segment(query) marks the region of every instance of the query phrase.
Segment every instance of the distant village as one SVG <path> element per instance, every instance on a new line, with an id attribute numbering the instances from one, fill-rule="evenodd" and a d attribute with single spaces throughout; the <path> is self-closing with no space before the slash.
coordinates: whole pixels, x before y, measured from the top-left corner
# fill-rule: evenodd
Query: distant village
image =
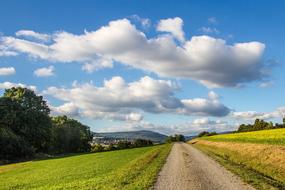
<path id="1" fill-rule="evenodd" d="M 115 145 L 122 141 L 126 141 L 131 143 L 132 144 L 134 143 L 135 139 L 131 138 L 120 138 L 108 137 L 98 136 L 94 136 L 93 139 L 92 144 L 99 144 L 103 146 L 109 146 L 111 144 Z"/>

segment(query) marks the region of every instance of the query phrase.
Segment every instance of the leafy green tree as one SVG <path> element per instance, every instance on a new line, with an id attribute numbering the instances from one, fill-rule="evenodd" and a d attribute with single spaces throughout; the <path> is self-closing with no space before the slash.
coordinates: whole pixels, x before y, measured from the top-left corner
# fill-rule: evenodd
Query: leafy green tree
<path id="1" fill-rule="evenodd" d="M 92 144 L 91 152 L 100 152 L 104 151 L 104 147 L 100 144 L 94 144 L 93 146 Z"/>
<path id="2" fill-rule="evenodd" d="M 82 152 L 86 152 L 90 151 L 91 146 L 90 143 L 92 141 L 93 135 L 89 127 L 88 127 L 73 119 L 69 118 L 66 116 L 59 116 L 57 117 L 53 117 L 52 120 L 53 125 L 52 130 L 52 136 L 51 151 L 54 153 L 61 153 Z"/>
<path id="3" fill-rule="evenodd" d="M 22 107 L 18 103 L 13 101 L 9 98 L 5 97 L 0 97 L 0 159 L 3 160 L 18 160 L 18 159 L 31 157 L 34 153 L 34 149 L 23 137 L 24 132 L 22 123 L 23 119 L 23 112 L 24 114 Z"/>
<path id="4" fill-rule="evenodd" d="M 237 132 L 246 132 L 251 131 L 266 130 L 271 129 L 284 128 L 285 126 L 284 121 L 285 123 L 285 118 L 283 118 L 283 124 L 277 124 L 279 123 L 274 124 L 271 122 L 267 122 L 263 120 L 259 119 L 256 119 L 254 123 L 255 124 L 241 124 L 238 129 Z"/>
<path id="5" fill-rule="evenodd" d="M 209 132 L 207 131 L 203 131 L 199 133 L 198 136 L 199 137 L 208 136 L 209 134 Z"/>
<path id="6" fill-rule="evenodd" d="M 168 136 L 166 139 L 166 143 L 177 142 L 184 142 L 185 141 L 185 137 L 183 135 L 179 134 L 175 134 L 174 136 Z"/>
<path id="7" fill-rule="evenodd" d="M 238 129 L 237 132 L 245 132 L 253 130 L 253 125 L 247 124 L 241 124 Z"/>
<path id="8" fill-rule="evenodd" d="M 15 134 L 20 136 L 24 139 L 34 148 L 36 152 L 46 152 L 48 148 L 50 137 L 51 139 L 51 121 L 49 117 L 50 110 L 47 105 L 42 96 L 36 95 L 35 92 L 29 89 L 20 87 L 14 88 L 6 89 L 4 95 L 5 101 L 10 103 L 5 105 L 11 108 L 8 113 L 6 111 L 6 116 L 10 125 L 8 125 L 12 130 Z M 19 108 L 14 108 L 16 104 Z M 15 114 L 17 115 L 15 119 Z"/>
<path id="9" fill-rule="evenodd" d="M 153 145 L 153 142 L 150 140 L 140 139 L 136 139 L 133 144 L 134 147 L 138 147 L 149 146 Z"/>
<path id="10" fill-rule="evenodd" d="M 11 129 L 12 131 L 19 132 L 20 134 L 22 126 L 23 110 L 21 106 L 16 102 L 12 101 L 10 98 L 4 97 L 0 97 L 0 125 L 7 128 Z"/>
<path id="11" fill-rule="evenodd" d="M 30 158 L 34 153 L 34 149 L 21 137 L 15 134 L 8 128 L 6 128 L 2 126 L 0 126 L 0 160 L 17 160 L 25 158 Z"/>
<path id="12" fill-rule="evenodd" d="M 185 141 L 185 137 L 184 136 L 180 134 L 176 134 L 175 137 L 176 141 L 179 142 L 184 142 Z"/>
<path id="13" fill-rule="evenodd" d="M 114 144 L 110 143 L 112 144 L 110 144 L 103 150 L 109 151 L 116 150 L 116 146 L 115 148 Z"/>
<path id="14" fill-rule="evenodd" d="M 38 95 L 36 95 L 34 91 L 26 88 L 18 87 L 13 87 L 9 89 L 6 89 L 4 93 L 4 97 L 8 97 L 12 99 L 14 101 L 20 104 L 25 110 L 26 111 L 34 111 L 42 113 L 46 115 L 50 114 L 50 110 L 45 100 L 43 100 L 43 97 Z"/>
<path id="15" fill-rule="evenodd" d="M 201 132 L 197 135 L 198 137 L 209 136 L 217 135 L 217 134 L 214 130 L 214 132 L 203 131 Z"/>
<path id="16" fill-rule="evenodd" d="M 117 148 L 120 149 L 125 149 L 133 147 L 132 146 L 131 142 L 123 140 L 124 141 L 119 141 L 117 145 Z"/>

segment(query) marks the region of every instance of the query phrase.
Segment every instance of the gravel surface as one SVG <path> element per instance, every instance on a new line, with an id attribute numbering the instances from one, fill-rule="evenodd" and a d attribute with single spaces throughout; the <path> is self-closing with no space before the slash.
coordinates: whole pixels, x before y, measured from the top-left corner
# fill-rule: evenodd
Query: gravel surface
<path id="1" fill-rule="evenodd" d="M 249 189 L 253 190 L 254 188 L 246 184 L 239 178 L 230 172 L 213 160 L 203 153 L 196 149 L 190 145 L 185 143 L 175 143 L 167 159 L 166 163 L 159 174 L 158 179 L 154 187 L 155 190 L 245 190 Z"/>

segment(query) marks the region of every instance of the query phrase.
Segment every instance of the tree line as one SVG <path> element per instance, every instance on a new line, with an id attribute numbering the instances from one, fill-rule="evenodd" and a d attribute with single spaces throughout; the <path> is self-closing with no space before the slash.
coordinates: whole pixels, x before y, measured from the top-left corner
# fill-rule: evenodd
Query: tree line
<path id="1" fill-rule="evenodd" d="M 210 136 L 217 135 L 217 134 L 214 130 L 214 132 L 203 131 L 201 132 L 196 136 L 199 137 Z"/>
<path id="2" fill-rule="evenodd" d="M 77 121 L 66 116 L 50 117 L 50 109 L 42 96 L 35 94 L 35 92 L 29 89 L 20 87 L 14 88 L 4 90 L 4 94 L 0 98 L 0 160 L 15 160 L 33 158 L 37 153 L 58 154 L 78 152 L 87 152 L 91 150 L 90 142 L 92 141 L 93 137 L 89 127 L 84 125 Z"/>
<path id="3" fill-rule="evenodd" d="M 285 128 L 285 118 L 283 118 L 283 123 L 281 124 L 276 123 L 274 124 L 271 122 L 267 122 L 261 119 L 256 119 L 254 123 L 252 124 L 241 124 L 238 129 L 237 132 L 247 132 L 251 131 L 266 130 L 270 129 Z"/>
<path id="4" fill-rule="evenodd" d="M 172 135 L 167 137 L 165 141 L 167 142 L 165 143 L 178 142 L 184 142 L 185 141 L 185 137 L 183 135 L 179 134 L 175 134 L 173 137 Z"/>
<path id="5" fill-rule="evenodd" d="M 283 123 L 281 124 L 277 123 L 273 124 L 273 122 L 268 122 L 261 119 L 256 119 L 254 123 L 252 124 L 241 124 L 237 130 L 230 133 L 248 132 L 252 131 L 267 130 L 272 129 L 285 128 L 285 118 L 283 118 Z M 210 136 L 217 135 L 217 133 L 215 132 L 202 131 L 196 136 L 199 137 Z"/>

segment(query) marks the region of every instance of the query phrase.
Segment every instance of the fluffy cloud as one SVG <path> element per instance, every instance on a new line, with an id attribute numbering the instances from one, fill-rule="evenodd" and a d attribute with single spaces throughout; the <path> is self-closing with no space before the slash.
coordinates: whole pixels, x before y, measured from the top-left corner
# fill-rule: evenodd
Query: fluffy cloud
<path id="1" fill-rule="evenodd" d="M 181 18 L 177 17 L 173 18 L 172 18 L 160 20 L 157 26 L 157 31 L 165 32 L 169 32 L 180 41 L 183 42 L 185 40 L 184 37 L 183 24 L 183 20 Z"/>
<path id="2" fill-rule="evenodd" d="M 254 111 L 236 112 L 232 112 L 231 115 L 234 118 L 240 120 L 240 119 L 245 120 L 254 120 L 258 118 L 259 119 L 270 120 L 268 119 L 283 118 L 285 115 L 285 107 L 280 107 L 275 110 L 276 111 L 268 112 L 258 112 Z"/>
<path id="3" fill-rule="evenodd" d="M 19 87 L 28 88 L 32 90 L 36 91 L 36 86 L 23 84 L 21 83 L 20 83 L 4 82 L 2 83 L 0 83 L 0 89 L 6 89 L 14 87 Z"/>
<path id="4" fill-rule="evenodd" d="M 223 116 L 227 115 L 230 111 L 230 109 L 225 106 L 221 103 L 220 104 L 219 98 L 217 94 L 211 91 L 208 95 L 210 97 L 207 99 L 201 98 L 189 99 L 185 99 L 181 100 L 182 104 L 184 105 L 182 109 L 179 110 L 180 113 L 188 115 L 205 115 L 218 116 Z"/>
<path id="5" fill-rule="evenodd" d="M 143 119 L 140 111 L 152 113 L 170 113 L 190 115 L 200 115 L 223 116 L 227 115 L 229 113 L 229 109 L 219 102 L 217 95 L 212 92 L 210 92 L 208 99 L 188 99 L 180 100 L 174 96 L 175 91 L 179 90 L 179 86 L 173 82 L 165 80 L 156 80 L 146 76 L 135 82 L 126 83 L 123 78 L 117 76 L 109 80 L 105 80 L 102 87 L 98 87 L 90 83 L 80 84 L 82 85 L 74 84 L 72 88 L 64 88 L 50 87 L 44 91 L 44 94 L 52 96 L 65 102 L 65 104 L 55 109 L 56 112 L 70 110 L 71 104 L 74 111 L 76 108 L 82 117 L 97 118 L 102 118 L 132 121 L 138 121 Z M 69 105 L 67 108 L 66 104 Z"/>
<path id="6" fill-rule="evenodd" d="M 221 132 L 228 131 L 232 131 L 236 129 L 237 129 L 238 125 L 237 123 L 229 123 L 228 121 L 220 120 L 211 120 L 208 118 L 199 118 L 197 119 L 196 119 L 191 122 L 191 126 L 193 129 L 190 128 L 191 132 L 195 132 L 196 134 L 203 131 L 212 131 Z M 184 129 L 187 130 L 187 129 L 188 128 Z"/>
<path id="7" fill-rule="evenodd" d="M 111 59 L 103 58 L 99 58 L 95 60 L 94 61 L 89 63 L 85 63 L 82 67 L 82 70 L 86 71 L 87 73 L 91 73 L 101 68 L 107 67 L 111 68 L 113 67 L 113 63 Z"/>
<path id="8" fill-rule="evenodd" d="M 51 114 L 56 116 L 59 115 L 77 116 L 79 116 L 79 111 L 77 107 L 71 102 L 69 102 L 57 107 L 55 106 L 49 105 L 50 109 L 52 110 Z"/>
<path id="9" fill-rule="evenodd" d="M 0 68 L 0 76 L 6 75 L 4 76 L 8 75 L 12 75 L 16 73 L 16 71 L 14 67 L 4 67 Z"/>
<path id="10" fill-rule="evenodd" d="M 5 45 L 1 44 L 1 40 L 0 42 L 0 57 L 3 57 L 14 56 L 18 55 L 18 53 L 14 51 L 8 50 L 9 48 Z"/>
<path id="11" fill-rule="evenodd" d="M 148 130 L 154 131 L 157 132 L 168 135 L 178 134 L 191 135 L 196 135 L 201 132 L 204 131 L 214 131 L 218 132 L 231 131 L 236 130 L 238 126 L 238 124 L 234 123 L 228 123 L 227 121 L 217 120 L 211 120 L 208 118 L 199 118 L 189 122 L 187 122 L 179 124 L 160 125 L 151 123 L 144 121 L 139 122 L 135 123 L 127 123 L 118 125 L 114 125 L 110 127 L 102 129 L 101 132 L 127 131 Z"/>
<path id="12" fill-rule="evenodd" d="M 179 18 L 160 20 L 157 29 L 160 31 L 171 32 L 167 35 L 160 35 L 148 39 L 144 33 L 140 31 L 126 19 L 112 21 L 107 25 L 102 27 L 95 31 L 85 33 L 81 35 L 77 35 L 65 32 L 57 32 L 52 35 L 52 40 L 50 44 L 46 44 L 13 37 L 2 37 L 1 41 L 7 51 L 16 51 L 20 53 L 25 53 L 32 57 L 43 59 L 55 62 L 78 62 L 83 64 L 83 69 L 90 72 L 100 68 L 111 68 L 114 61 L 143 70 L 156 73 L 161 76 L 167 77 L 182 78 L 195 80 L 209 87 L 235 87 L 247 82 L 256 81 L 260 81 L 267 77 L 266 66 L 262 61 L 265 44 L 258 42 L 252 42 L 238 43 L 231 45 L 227 44 L 224 40 L 206 36 L 193 36 L 190 40 L 186 40 L 182 43 L 177 44 L 173 37 L 182 40 L 184 35 L 182 29 L 183 21 Z"/>
<path id="13" fill-rule="evenodd" d="M 49 40 L 51 38 L 50 35 L 39 33 L 35 32 L 31 30 L 21 30 L 16 32 L 16 36 L 20 37 L 21 36 L 25 37 L 29 37 L 40 40 L 45 42 Z"/>
<path id="14" fill-rule="evenodd" d="M 46 67 L 40 68 L 34 71 L 34 74 L 38 77 L 46 77 L 53 76 L 54 74 L 54 66 L 48 66 L 50 67 Z"/>

